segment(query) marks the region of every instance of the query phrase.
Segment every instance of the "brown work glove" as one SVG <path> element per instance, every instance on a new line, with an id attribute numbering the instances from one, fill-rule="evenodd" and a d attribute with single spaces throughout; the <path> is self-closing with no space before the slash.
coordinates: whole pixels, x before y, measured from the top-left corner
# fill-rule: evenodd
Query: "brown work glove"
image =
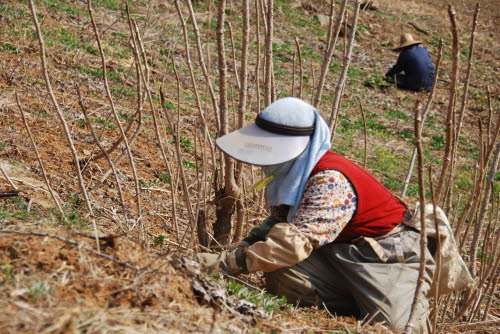
<path id="1" fill-rule="evenodd" d="M 247 242 L 242 241 L 234 247 L 226 251 L 224 251 L 218 254 L 206 253 L 198 253 L 196 257 L 201 266 L 207 269 L 208 273 L 215 273 L 222 271 L 230 275 L 234 275 L 235 276 L 247 272 L 246 261 L 246 251 L 249 245 Z"/>

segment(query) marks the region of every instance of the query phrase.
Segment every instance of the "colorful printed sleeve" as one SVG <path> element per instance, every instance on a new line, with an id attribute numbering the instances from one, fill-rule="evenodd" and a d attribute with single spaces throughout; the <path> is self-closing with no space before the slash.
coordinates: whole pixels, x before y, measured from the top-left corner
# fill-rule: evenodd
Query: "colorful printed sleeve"
<path id="1" fill-rule="evenodd" d="M 349 180 L 340 172 L 336 170 L 325 170 L 308 179 L 300 206 L 293 220 L 293 224 L 299 228 L 310 240 L 314 247 L 318 248 L 335 240 L 342 230 L 351 219 L 356 211 L 357 207 L 357 196 L 353 187 Z"/>

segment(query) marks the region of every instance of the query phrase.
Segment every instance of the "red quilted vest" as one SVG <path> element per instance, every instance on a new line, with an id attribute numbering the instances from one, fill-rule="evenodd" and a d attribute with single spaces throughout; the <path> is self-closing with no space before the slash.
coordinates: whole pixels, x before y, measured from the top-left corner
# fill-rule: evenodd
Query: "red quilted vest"
<path id="1" fill-rule="evenodd" d="M 346 225 L 334 242 L 348 242 L 360 236 L 375 237 L 386 233 L 390 231 L 401 222 L 407 209 L 405 204 L 401 200 L 395 196 L 378 181 L 364 169 L 357 165 L 353 162 L 331 151 L 327 151 L 312 170 L 311 175 L 312 176 L 324 170 L 337 170 L 341 172 L 350 180 L 357 194 L 357 210 L 350 222 Z"/>

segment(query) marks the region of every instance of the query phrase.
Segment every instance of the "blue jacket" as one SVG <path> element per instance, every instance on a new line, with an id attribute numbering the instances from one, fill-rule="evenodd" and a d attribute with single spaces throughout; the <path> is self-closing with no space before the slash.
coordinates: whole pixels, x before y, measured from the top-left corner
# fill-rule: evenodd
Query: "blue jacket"
<path id="1" fill-rule="evenodd" d="M 391 77 L 403 71 L 406 74 L 397 76 L 397 83 L 398 87 L 405 89 L 417 91 L 424 90 L 431 90 L 433 81 L 435 69 L 427 49 L 418 45 L 414 45 L 403 49 L 399 55 L 397 62 L 386 74 L 386 76 Z"/>

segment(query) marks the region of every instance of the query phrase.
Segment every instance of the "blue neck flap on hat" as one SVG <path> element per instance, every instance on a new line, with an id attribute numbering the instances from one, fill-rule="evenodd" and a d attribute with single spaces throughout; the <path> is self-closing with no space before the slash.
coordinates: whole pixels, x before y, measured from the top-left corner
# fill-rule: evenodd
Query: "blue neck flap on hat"
<path id="1" fill-rule="evenodd" d="M 289 212 L 287 218 L 288 222 L 292 222 L 302 199 L 305 186 L 311 172 L 318 161 L 330 148 L 330 132 L 329 127 L 314 107 L 299 99 L 295 98 L 284 98 L 275 102 L 261 113 L 261 117 L 273 122 L 285 125 L 300 127 L 307 127 L 314 124 L 315 130 L 308 145 L 303 153 L 294 160 L 277 165 L 262 168 L 266 175 L 275 175 L 275 178 L 268 184 L 267 189 L 269 204 L 272 206 L 284 204 L 290 206 Z"/>

